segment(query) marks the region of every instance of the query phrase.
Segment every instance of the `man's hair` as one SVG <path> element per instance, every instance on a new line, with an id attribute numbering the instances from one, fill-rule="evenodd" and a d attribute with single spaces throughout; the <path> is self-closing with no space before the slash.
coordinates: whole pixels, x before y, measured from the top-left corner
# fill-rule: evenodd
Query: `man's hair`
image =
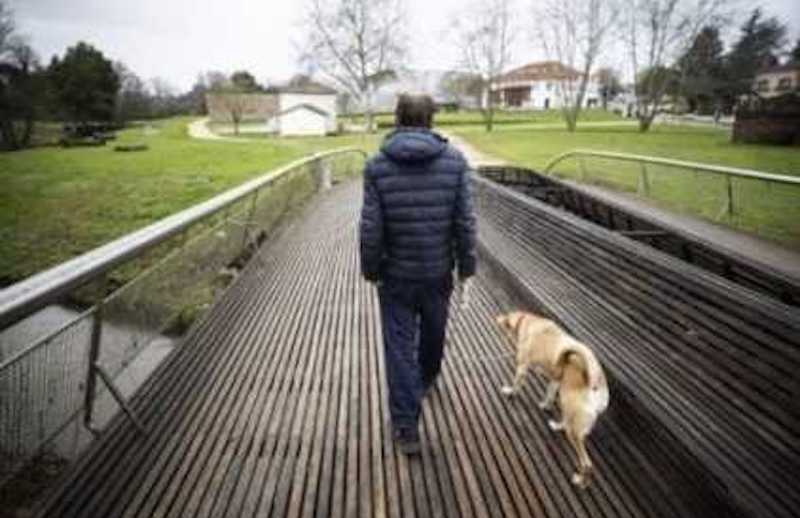
<path id="1" fill-rule="evenodd" d="M 428 128 L 432 127 L 433 120 L 433 116 L 436 111 L 436 107 L 432 98 L 428 95 L 415 95 L 404 93 L 399 95 L 395 111 L 395 123 L 397 127 L 424 127 Z"/>

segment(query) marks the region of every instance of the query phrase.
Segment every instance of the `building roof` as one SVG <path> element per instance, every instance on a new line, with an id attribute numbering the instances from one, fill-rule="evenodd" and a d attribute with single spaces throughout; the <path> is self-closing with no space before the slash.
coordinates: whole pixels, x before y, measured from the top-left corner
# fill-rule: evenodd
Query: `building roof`
<path id="1" fill-rule="evenodd" d="M 578 71 L 559 62 L 555 61 L 544 61 L 542 62 L 533 62 L 511 70 L 495 78 L 495 82 L 529 81 L 548 80 L 557 80 L 581 75 Z"/>
<path id="2" fill-rule="evenodd" d="M 338 91 L 326 85 L 309 80 L 299 84 L 289 84 L 281 86 L 276 86 L 267 88 L 267 91 L 271 93 L 291 93 L 311 95 L 336 95 Z"/>
<path id="3" fill-rule="evenodd" d="M 326 111 L 318 107 L 311 104 L 305 103 L 300 103 L 283 110 L 277 114 L 279 116 L 284 115 L 297 110 L 302 109 L 306 109 L 324 117 L 328 117 L 330 114 Z"/>
<path id="4" fill-rule="evenodd" d="M 785 72 L 789 71 L 800 70 L 800 61 L 792 61 L 781 65 L 777 65 L 764 69 L 760 70 L 757 74 L 758 75 Z"/>

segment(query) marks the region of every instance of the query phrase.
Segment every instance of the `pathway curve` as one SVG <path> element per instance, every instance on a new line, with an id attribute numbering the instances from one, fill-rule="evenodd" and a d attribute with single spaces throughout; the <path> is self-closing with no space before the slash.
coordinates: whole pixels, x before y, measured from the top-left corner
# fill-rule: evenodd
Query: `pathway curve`
<path id="1" fill-rule="evenodd" d="M 211 131 L 208 125 L 209 119 L 207 118 L 198 119 L 189 123 L 187 126 L 188 133 L 191 138 L 206 140 L 223 141 L 227 142 L 246 143 L 259 142 L 258 140 L 245 138 L 225 136 L 221 136 Z"/>

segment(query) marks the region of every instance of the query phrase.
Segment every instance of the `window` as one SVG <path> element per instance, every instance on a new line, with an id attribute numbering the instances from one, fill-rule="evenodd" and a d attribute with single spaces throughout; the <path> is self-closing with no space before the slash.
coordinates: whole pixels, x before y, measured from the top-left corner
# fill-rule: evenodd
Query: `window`
<path id="1" fill-rule="evenodd" d="M 791 77 L 782 77 L 781 79 L 780 77 L 776 90 L 779 91 L 786 91 L 791 89 L 792 84 Z"/>
<path id="2" fill-rule="evenodd" d="M 765 79 L 766 80 L 760 80 L 757 82 L 756 91 L 761 92 L 768 92 L 769 90 L 769 81 Z"/>

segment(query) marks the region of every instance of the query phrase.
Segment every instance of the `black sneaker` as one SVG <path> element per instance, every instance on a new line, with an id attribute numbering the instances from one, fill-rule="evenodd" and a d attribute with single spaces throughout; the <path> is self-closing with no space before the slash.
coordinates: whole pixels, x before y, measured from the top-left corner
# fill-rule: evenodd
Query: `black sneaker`
<path id="1" fill-rule="evenodd" d="M 416 429 L 410 428 L 399 428 L 394 433 L 394 439 L 401 451 L 405 455 L 418 455 L 421 451 L 420 437 Z"/>

